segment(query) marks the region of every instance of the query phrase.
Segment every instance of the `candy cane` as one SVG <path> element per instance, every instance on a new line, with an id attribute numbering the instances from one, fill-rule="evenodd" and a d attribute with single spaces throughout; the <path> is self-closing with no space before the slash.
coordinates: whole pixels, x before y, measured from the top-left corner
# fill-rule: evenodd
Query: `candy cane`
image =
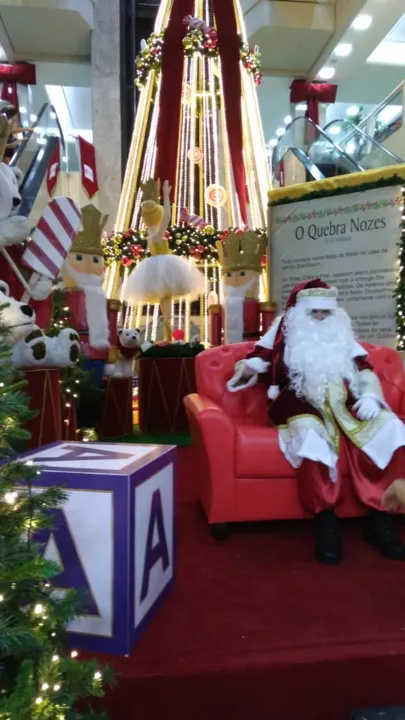
<path id="1" fill-rule="evenodd" d="M 191 29 L 195 30 L 199 30 L 206 34 L 212 32 L 213 28 L 207 25 L 204 20 L 196 17 L 192 17 L 191 15 L 187 15 L 183 20 L 183 24 L 188 25 Z"/>
<path id="2" fill-rule="evenodd" d="M 179 221 L 190 224 L 192 226 L 203 230 L 207 225 L 203 218 L 195 214 L 189 214 L 188 209 L 183 207 L 180 212 Z"/>

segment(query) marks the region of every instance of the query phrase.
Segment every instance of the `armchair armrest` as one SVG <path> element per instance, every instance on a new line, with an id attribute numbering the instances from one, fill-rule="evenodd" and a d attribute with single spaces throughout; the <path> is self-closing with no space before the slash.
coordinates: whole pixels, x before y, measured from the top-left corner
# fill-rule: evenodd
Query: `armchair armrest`
<path id="1" fill-rule="evenodd" d="M 210 524 L 226 522 L 235 515 L 236 509 L 235 466 L 235 450 L 236 430 L 232 421 L 225 413 L 222 408 L 208 398 L 193 393 L 183 399 L 190 425 L 193 443 L 197 453 L 198 463 L 198 497 L 204 508 Z"/>

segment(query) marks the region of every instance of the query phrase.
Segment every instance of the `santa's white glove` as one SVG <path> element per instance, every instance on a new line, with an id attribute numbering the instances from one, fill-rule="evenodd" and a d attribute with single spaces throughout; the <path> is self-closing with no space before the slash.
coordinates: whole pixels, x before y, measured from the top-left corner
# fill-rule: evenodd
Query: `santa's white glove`
<path id="1" fill-rule="evenodd" d="M 46 299 L 50 296 L 53 287 L 53 283 L 51 279 L 43 275 L 41 275 L 33 286 L 31 290 L 31 297 L 37 301 L 41 301 Z"/>
<path id="2" fill-rule="evenodd" d="M 364 397 L 358 400 L 354 406 L 354 410 L 355 410 L 359 419 L 363 421 L 367 421 L 372 419 L 376 417 L 380 414 L 381 410 L 381 406 L 378 401 L 371 397 Z"/>

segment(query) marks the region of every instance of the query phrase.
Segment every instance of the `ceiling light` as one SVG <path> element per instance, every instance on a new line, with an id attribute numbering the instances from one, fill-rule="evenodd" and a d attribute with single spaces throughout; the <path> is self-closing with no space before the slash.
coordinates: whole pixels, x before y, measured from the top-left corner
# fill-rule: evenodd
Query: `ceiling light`
<path id="1" fill-rule="evenodd" d="M 285 128 L 279 128 L 276 130 L 276 134 L 279 138 L 280 137 L 285 134 Z"/>
<path id="2" fill-rule="evenodd" d="M 291 115 L 287 115 L 284 119 L 284 123 L 287 125 L 289 125 L 292 121 L 293 119 Z"/>
<path id="3" fill-rule="evenodd" d="M 359 114 L 360 110 L 360 108 L 361 107 L 353 105 L 355 106 L 350 106 L 346 111 L 346 115 L 349 117 L 355 117 Z"/>
<path id="4" fill-rule="evenodd" d="M 30 120 L 33 122 L 34 122 L 38 119 L 37 118 L 36 114 L 31 114 L 30 116 Z"/>
<path id="5" fill-rule="evenodd" d="M 25 107 L 21 107 L 21 105 L 19 109 L 21 115 L 22 114 L 26 114 L 27 112 L 26 108 Z"/>
<path id="6" fill-rule="evenodd" d="M 327 129 L 327 132 L 331 135 L 337 135 L 339 134 L 341 129 L 340 127 L 335 125 Z"/>
<path id="7" fill-rule="evenodd" d="M 301 103 L 297 105 L 296 108 L 297 111 L 302 111 L 306 112 L 307 108 L 307 104 L 303 103 Z"/>
<path id="8" fill-rule="evenodd" d="M 270 147 L 274 147 L 278 144 L 278 140 L 275 138 L 274 138 L 269 141 L 269 145 Z"/>
<path id="9" fill-rule="evenodd" d="M 352 45 L 349 43 L 339 43 L 334 50 L 334 54 L 338 57 L 347 57 L 352 51 Z"/>
<path id="10" fill-rule="evenodd" d="M 371 26 L 372 22 L 372 17 L 369 15 L 363 14 L 359 14 L 355 19 L 352 24 L 352 27 L 357 30 L 364 31 L 368 29 Z"/>
<path id="11" fill-rule="evenodd" d="M 322 80 L 328 80 L 332 79 L 335 75 L 336 71 L 335 68 L 329 66 L 325 66 L 320 70 L 318 74 L 318 78 Z"/>
<path id="12" fill-rule="evenodd" d="M 55 112 L 53 111 L 51 111 L 50 114 L 50 118 L 53 120 L 57 119 L 55 118 L 57 117 Z"/>

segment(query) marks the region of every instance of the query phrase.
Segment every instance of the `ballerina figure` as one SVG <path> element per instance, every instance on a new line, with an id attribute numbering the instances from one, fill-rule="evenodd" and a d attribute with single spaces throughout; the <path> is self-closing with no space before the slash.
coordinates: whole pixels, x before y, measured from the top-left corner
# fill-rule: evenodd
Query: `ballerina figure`
<path id="1" fill-rule="evenodd" d="M 165 339 L 171 341 L 172 337 L 172 329 L 170 320 L 172 298 L 190 295 L 195 296 L 204 293 L 204 276 L 194 265 L 184 258 L 175 255 L 170 252 L 168 240 L 164 236 L 171 219 L 170 194 L 171 188 L 167 180 L 163 185 L 163 206 L 159 204 L 160 184 L 151 179 L 143 185 L 142 219 L 148 230 L 147 240 L 150 256 L 139 263 L 130 274 L 126 282 L 124 290 L 124 300 L 134 303 L 144 303 L 159 304 L 163 316 Z"/>

